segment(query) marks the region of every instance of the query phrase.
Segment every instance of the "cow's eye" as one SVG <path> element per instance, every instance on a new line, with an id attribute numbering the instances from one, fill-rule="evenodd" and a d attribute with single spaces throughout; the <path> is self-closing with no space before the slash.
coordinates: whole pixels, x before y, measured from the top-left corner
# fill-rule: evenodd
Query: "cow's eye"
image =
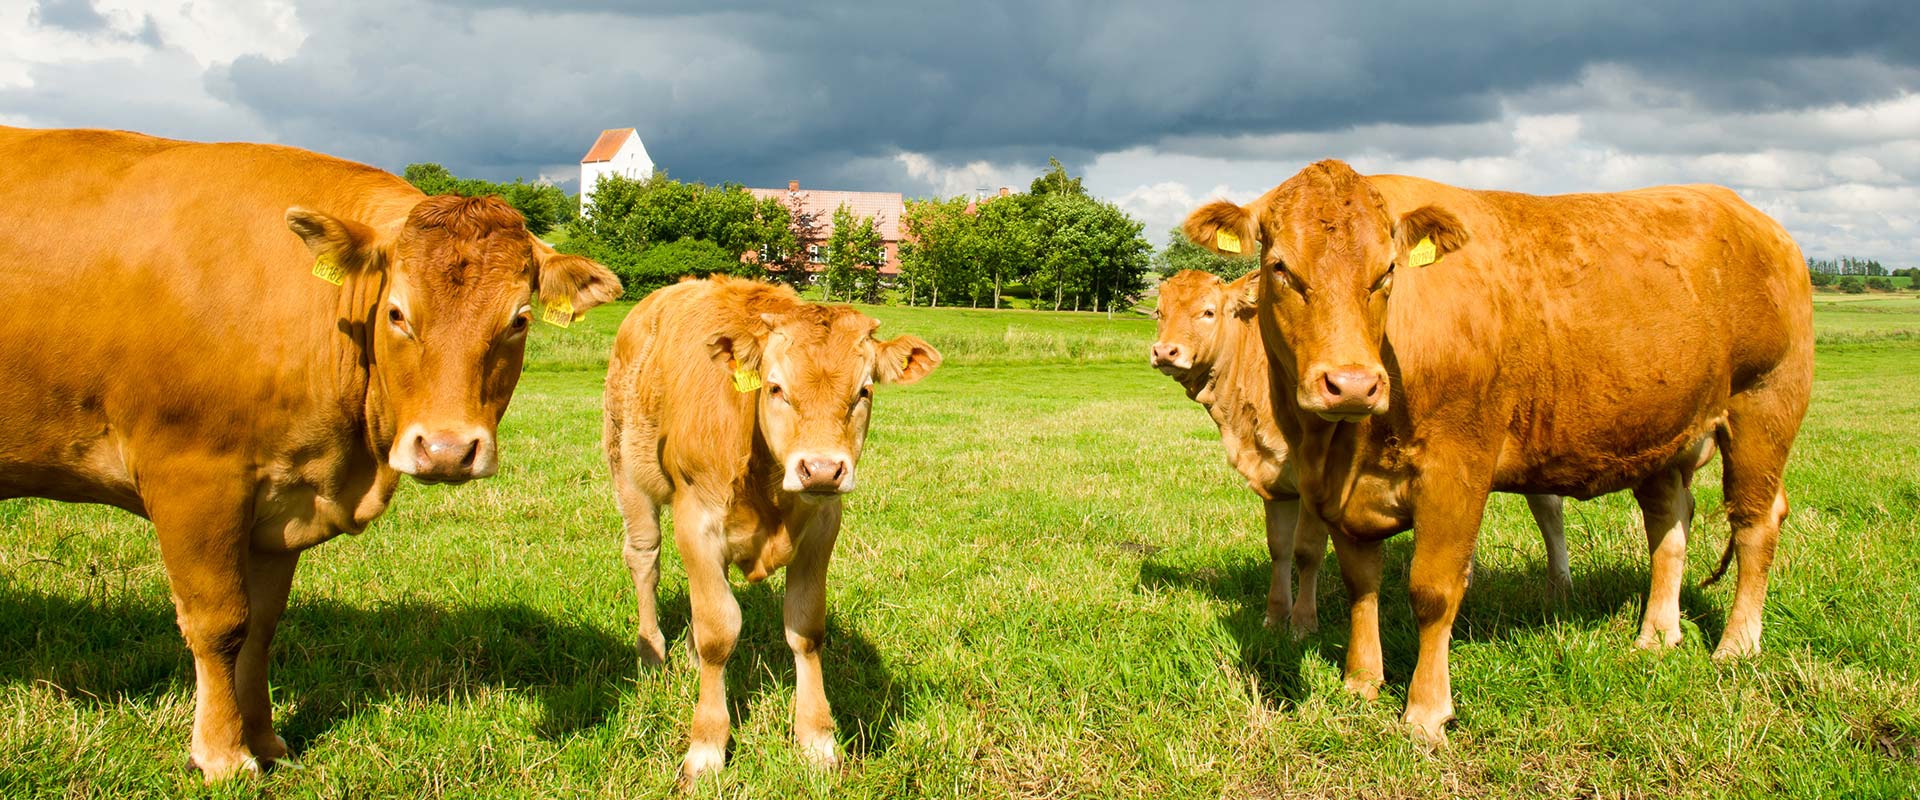
<path id="1" fill-rule="evenodd" d="M 390 324 L 407 336 L 412 336 L 412 332 L 406 318 L 406 315 L 396 306 L 390 306 L 387 315 Z"/>
<path id="2" fill-rule="evenodd" d="M 1213 319 L 1216 315 L 1215 311 L 1210 308 L 1203 311 L 1202 316 L 1205 319 Z"/>
<path id="3" fill-rule="evenodd" d="M 526 330 L 530 323 L 530 317 L 525 314 L 520 314 L 515 316 L 510 323 L 510 330 L 516 333 L 521 332 Z"/>
<path id="4" fill-rule="evenodd" d="M 1281 261 L 1276 261 L 1274 265 L 1274 271 L 1280 282 L 1304 299 L 1307 294 L 1307 285 L 1301 280 Z"/>
<path id="5" fill-rule="evenodd" d="M 783 389 L 780 385 L 770 383 L 766 385 L 766 391 L 769 398 L 780 399 L 784 401 L 785 397 Z"/>
<path id="6" fill-rule="evenodd" d="M 862 401 L 871 399 L 872 393 L 871 388 L 867 386 L 863 386 L 858 392 L 857 399 Z"/>

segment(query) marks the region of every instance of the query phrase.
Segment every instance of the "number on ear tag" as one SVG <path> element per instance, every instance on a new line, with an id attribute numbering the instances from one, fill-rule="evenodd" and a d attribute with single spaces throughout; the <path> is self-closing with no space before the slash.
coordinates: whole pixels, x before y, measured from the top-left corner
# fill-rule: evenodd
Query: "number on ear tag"
<path id="1" fill-rule="evenodd" d="M 1223 229 L 1216 232 L 1216 248 L 1221 251 L 1229 253 L 1238 254 L 1242 251 L 1240 238 L 1236 235 Z"/>
<path id="2" fill-rule="evenodd" d="M 562 328 L 567 328 L 571 325 L 573 309 L 570 300 L 564 297 L 558 298 L 542 298 L 542 320 L 547 323 Z"/>
<path id="3" fill-rule="evenodd" d="M 317 256 L 312 272 L 314 276 L 334 285 L 339 286 L 343 284 L 346 271 L 329 255 L 324 254 Z"/>
<path id="4" fill-rule="evenodd" d="M 759 389 L 763 384 L 757 371 L 741 367 L 737 360 L 730 360 L 729 365 L 732 369 L 732 380 L 733 386 L 737 392 L 746 393 Z"/>
<path id="5" fill-rule="evenodd" d="M 1409 251 L 1409 265 L 1413 267 L 1422 267 L 1438 262 L 1437 248 L 1430 238 L 1425 237 Z"/>

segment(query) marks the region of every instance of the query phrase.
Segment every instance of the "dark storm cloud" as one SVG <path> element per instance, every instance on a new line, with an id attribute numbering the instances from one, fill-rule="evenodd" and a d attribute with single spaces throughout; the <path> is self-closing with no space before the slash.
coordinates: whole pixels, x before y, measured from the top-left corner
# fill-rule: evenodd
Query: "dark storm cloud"
<path id="1" fill-rule="evenodd" d="M 900 3 L 808 4 L 676 1 L 635 6 L 610 0 L 456 2 L 312 0 L 298 6 L 306 43 L 288 60 L 246 57 L 207 76 L 207 91 L 242 108 L 283 141 L 393 167 L 424 159 L 492 177 L 528 176 L 574 163 L 601 127 L 636 126 L 656 161 L 681 178 L 774 185 L 789 178 L 899 186 L 893 153 L 922 152 L 941 162 L 1043 163 L 1052 154 L 1072 164 L 1095 154 L 1144 145 L 1191 145 L 1197 151 L 1258 150 L 1261 136 L 1385 124 L 1456 132 L 1427 146 L 1434 153 L 1485 151 L 1503 142 L 1475 139 L 1476 124 L 1498 118 L 1507 99 L 1527 94 L 1551 103 L 1551 87 L 1571 85 L 1596 66 L 1625 65 L 1704 111 L 1782 109 L 1887 98 L 1916 88 L 1920 2 L 1709 2 L 1675 5 L 1486 2 L 1393 8 L 1371 3 L 1307 4 L 1291 8 L 1267 1 L 1174 8 L 1142 3 Z"/>

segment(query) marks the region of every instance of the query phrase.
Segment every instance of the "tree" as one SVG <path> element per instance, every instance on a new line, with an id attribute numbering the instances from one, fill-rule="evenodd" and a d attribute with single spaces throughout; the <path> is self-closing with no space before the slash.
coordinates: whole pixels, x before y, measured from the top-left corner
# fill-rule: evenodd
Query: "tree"
<path id="1" fill-rule="evenodd" d="M 877 300 L 878 292 L 877 264 L 884 259 L 884 241 L 873 218 L 857 216 L 843 203 L 832 215 L 832 231 L 826 242 L 825 297 L 830 303 L 835 285 L 846 286 L 849 296 Z"/>
<path id="2" fill-rule="evenodd" d="M 498 196 L 521 213 L 529 232 L 539 236 L 569 224 L 575 217 L 573 199 L 556 186 L 546 183 L 529 183 L 517 178 L 511 183 L 497 183 L 478 179 L 460 178 L 442 165 L 435 163 L 413 163 L 404 168 L 402 177 L 424 193 L 431 195 L 450 194 L 471 197 Z"/>
<path id="3" fill-rule="evenodd" d="M 1239 278 L 1257 267 L 1258 261 L 1252 250 L 1258 243 L 1242 243 L 1246 251 L 1239 256 L 1222 255 L 1194 243 L 1187 238 L 1181 228 L 1177 227 L 1170 230 L 1167 246 L 1154 255 L 1155 270 L 1164 278 L 1185 270 L 1198 270 L 1210 273 L 1229 281 Z"/>
<path id="4" fill-rule="evenodd" d="M 903 277 L 909 288 L 909 304 L 917 304 L 923 292 L 931 307 L 938 307 L 942 294 L 950 298 L 956 293 L 966 293 L 974 282 L 972 277 L 977 268 L 974 256 L 976 242 L 972 217 L 965 213 L 967 202 L 963 196 L 947 199 L 917 200 L 907 202 L 902 224 L 905 238 L 900 247 Z"/>
<path id="5" fill-rule="evenodd" d="M 1049 170 L 1031 183 L 1029 192 L 1033 197 L 1042 198 L 1052 195 L 1064 195 L 1087 196 L 1080 177 L 1070 177 L 1065 168 L 1057 158 L 1049 158 Z"/>
<path id="6" fill-rule="evenodd" d="M 568 225 L 568 240 L 559 246 L 562 251 L 591 257 L 620 274 L 630 287 L 631 298 L 685 275 L 720 273 L 761 275 L 761 259 L 743 258 L 749 252 L 778 253 L 792 250 L 787 208 L 777 200 L 758 200 L 741 186 L 730 184 L 712 187 L 697 183 L 681 183 L 660 172 L 641 180 L 615 175 L 601 176 L 582 215 Z M 711 254 L 720 253 L 731 266 L 721 267 Z M 653 250 L 679 245 L 674 251 L 656 255 Z M 699 253 L 694 253 L 685 242 L 700 242 Z"/>
<path id="7" fill-rule="evenodd" d="M 622 269 L 616 269 L 622 280 L 626 299 L 638 299 L 657 289 L 677 282 L 685 277 L 705 278 L 715 273 L 757 278 L 759 270 L 757 265 L 742 261 L 738 256 L 710 241 L 689 238 L 651 247 Z"/>
<path id="8" fill-rule="evenodd" d="M 1841 292 L 1852 294 L 1860 294 L 1867 290 L 1862 276 L 1849 274 L 1843 276 L 1838 280 L 1837 287 Z"/>
<path id="9" fill-rule="evenodd" d="M 1146 288 L 1145 276 L 1150 266 L 1151 245 L 1140 236 L 1144 226 L 1113 205 L 1080 195 L 1054 194 L 1041 201 L 1034 219 L 1040 260 L 1031 285 L 1039 291 L 1053 293 L 1055 310 L 1064 309 L 1067 296 L 1072 295 L 1076 311 L 1087 303 L 1096 311 L 1130 307 Z"/>
<path id="10" fill-rule="evenodd" d="M 788 214 L 787 228 L 781 247 L 765 249 L 770 276 L 796 286 L 804 284 L 810 267 L 822 258 L 819 249 L 825 245 L 825 234 L 819 212 L 811 210 L 805 202 L 806 193 L 790 189 L 785 198 L 777 201 Z"/>
<path id="11" fill-rule="evenodd" d="M 1812 272 L 1809 274 L 1811 285 L 1815 287 L 1829 287 L 1834 285 L 1838 278 L 1834 273 L 1826 272 Z"/>
<path id="12" fill-rule="evenodd" d="M 1025 281 L 1030 274 L 1037 242 L 1032 218 L 1033 196 L 1029 194 L 1014 194 L 1008 196 L 991 198 L 977 204 L 974 223 L 978 264 L 982 279 L 991 283 L 992 308 L 1000 308 L 1003 285 L 1015 281 Z"/>

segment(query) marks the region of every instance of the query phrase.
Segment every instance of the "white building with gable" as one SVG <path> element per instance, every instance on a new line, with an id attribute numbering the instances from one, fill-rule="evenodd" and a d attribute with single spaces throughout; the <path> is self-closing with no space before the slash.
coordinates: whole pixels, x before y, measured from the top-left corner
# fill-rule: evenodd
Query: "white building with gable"
<path id="1" fill-rule="evenodd" d="M 636 180 L 650 177 L 655 170 L 655 166 L 634 128 L 604 130 L 581 161 L 580 199 L 583 212 L 590 203 L 590 198 L 598 180 L 604 175 L 618 175 Z"/>

